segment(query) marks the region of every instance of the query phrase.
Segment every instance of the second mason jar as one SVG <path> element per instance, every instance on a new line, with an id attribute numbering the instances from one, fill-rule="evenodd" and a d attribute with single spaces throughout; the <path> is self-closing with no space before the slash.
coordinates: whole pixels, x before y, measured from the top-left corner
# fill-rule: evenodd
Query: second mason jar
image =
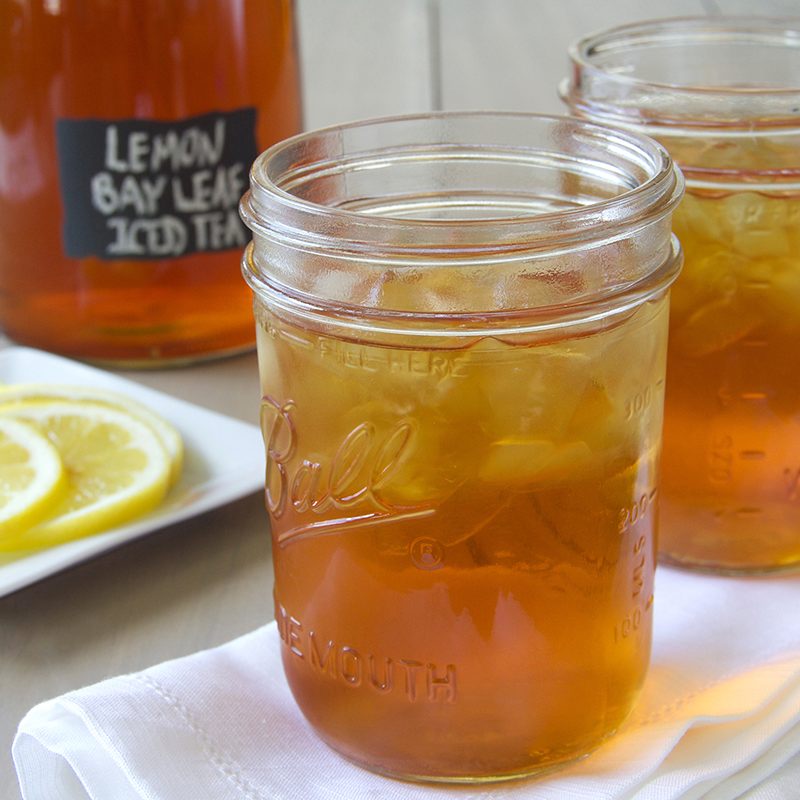
<path id="1" fill-rule="evenodd" d="M 665 150 L 650 140 L 577 120 L 520 115 L 454 114 L 365 122 L 302 135 L 275 146 L 257 159 L 242 209 L 254 237 L 242 266 L 254 292 L 262 395 L 261 422 L 266 448 L 266 501 L 271 518 L 276 612 L 288 682 L 302 711 L 326 742 L 359 764 L 390 775 L 427 780 L 484 781 L 532 773 L 584 755 L 613 733 L 630 712 L 646 674 L 651 641 L 657 488 L 667 327 L 667 293 L 681 261 L 669 219 L 683 185 Z"/>
<path id="2" fill-rule="evenodd" d="M 661 543 L 662 558 L 682 565 L 731 572 L 776 570 L 800 565 L 800 52 L 800 20 L 703 18 L 656 21 L 613 29 L 581 40 L 571 49 L 572 75 L 562 88 L 564 98 L 576 114 L 651 134 L 664 144 L 686 175 L 687 193 L 675 216 L 675 230 L 686 253 L 686 266 L 672 293 L 664 442 Z"/>

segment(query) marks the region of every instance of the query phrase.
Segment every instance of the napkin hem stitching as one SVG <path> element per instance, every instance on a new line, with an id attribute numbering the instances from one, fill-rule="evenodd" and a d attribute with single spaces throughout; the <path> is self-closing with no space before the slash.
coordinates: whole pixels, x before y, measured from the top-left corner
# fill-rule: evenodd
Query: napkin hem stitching
<path id="1" fill-rule="evenodd" d="M 729 670 L 682 696 L 676 698 L 666 705 L 640 718 L 632 717 L 632 721 L 639 725 L 648 725 L 664 721 L 669 719 L 684 706 L 711 690 L 734 678 L 738 677 L 751 670 L 777 666 L 793 661 L 798 658 L 798 653 L 792 653 L 789 657 L 777 650 L 768 656 L 766 661 L 750 664 L 744 667 L 740 666 Z M 783 690 L 790 681 L 796 679 L 796 674 L 791 674 L 768 696 L 773 697 L 778 692 Z"/>
<path id="2" fill-rule="evenodd" d="M 164 686 L 150 675 L 139 673 L 131 677 L 143 684 L 157 694 L 172 710 L 176 712 L 198 740 L 202 749 L 215 769 L 222 775 L 224 779 L 233 785 L 241 795 L 251 800 L 272 800 L 255 786 L 243 775 L 241 766 L 229 755 L 216 745 L 210 734 L 200 725 L 191 711 L 184 703 Z"/>

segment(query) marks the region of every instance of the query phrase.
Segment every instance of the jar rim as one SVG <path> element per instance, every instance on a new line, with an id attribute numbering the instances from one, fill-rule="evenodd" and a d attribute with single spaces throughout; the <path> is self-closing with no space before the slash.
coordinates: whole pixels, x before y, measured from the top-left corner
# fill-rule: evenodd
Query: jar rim
<path id="1" fill-rule="evenodd" d="M 653 273 L 591 299 L 527 309 L 445 313 L 432 313 L 370 309 L 361 306 L 318 298 L 272 282 L 268 277 L 259 273 L 254 262 L 252 241 L 245 249 L 241 263 L 242 275 L 257 297 L 271 307 L 298 319 L 323 321 L 326 328 L 352 330 L 360 328 L 373 334 L 400 335 L 412 338 L 463 339 L 470 337 L 539 334 L 554 331 L 567 331 L 602 321 L 624 316 L 647 301 L 660 298 L 677 278 L 683 263 L 683 255 L 677 237 L 670 236 L 668 255 Z"/>
<path id="2" fill-rule="evenodd" d="M 255 232 L 280 243 L 380 262 L 442 257 L 473 263 L 483 258 L 506 259 L 524 258 L 540 250 L 611 240 L 626 230 L 647 224 L 671 213 L 683 194 L 683 178 L 664 147 L 645 135 L 571 117 L 517 112 L 477 111 L 455 111 L 402 115 L 355 121 L 299 134 L 271 146 L 256 159 L 250 171 L 251 186 L 239 206 L 244 222 Z M 316 203 L 293 194 L 269 169 L 277 163 L 289 162 L 291 180 L 303 180 L 337 168 L 341 171 L 357 167 L 358 157 L 343 169 L 329 160 L 297 164 L 292 155 L 308 158 L 316 141 L 332 141 L 371 128 L 389 129 L 428 123 L 446 133 L 456 125 L 473 121 L 545 128 L 559 126 L 572 141 L 584 137 L 583 146 L 605 147 L 606 158 L 580 166 L 588 171 L 605 169 L 628 186 L 613 196 L 576 207 L 531 215 L 452 220 L 416 219 L 357 211 Z M 442 156 L 468 157 L 469 144 L 457 154 L 441 143 L 418 142 L 405 154 L 398 146 L 389 154 L 393 157 L 419 158 L 440 146 Z M 533 145 L 506 146 L 500 156 L 512 161 L 536 153 Z M 479 157 L 491 154 L 492 141 L 475 148 Z"/>
<path id="3" fill-rule="evenodd" d="M 558 93 L 570 106 L 589 113 L 593 118 L 617 124 L 636 122 L 645 127 L 688 128 L 712 128 L 717 135 L 726 128 L 733 132 L 745 129 L 755 136 L 763 129 L 774 135 L 777 129 L 800 127 L 800 80 L 784 85 L 712 85 L 697 81 L 656 79 L 637 74 L 629 63 L 624 71 L 612 69 L 600 62 L 598 57 L 616 51 L 632 52 L 656 45 L 682 46 L 687 50 L 719 44 L 741 47 L 763 45 L 785 48 L 787 53 L 796 52 L 800 64 L 800 17 L 724 16 L 709 17 L 686 16 L 646 20 L 593 32 L 572 43 L 568 49 L 573 75 L 561 83 Z M 670 95 L 675 100 L 668 114 L 649 111 L 643 116 L 641 110 L 653 93 Z M 679 103 L 694 99 L 703 104 L 705 113 L 701 119 L 695 112 L 681 113 Z M 757 102 L 752 113 L 743 113 L 742 99 L 751 99 Z M 773 115 L 762 111 L 781 103 L 787 109 Z"/>
<path id="4" fill-rule="evenodd" d="M 648 137 L 573 117 L 490 111 L 433 113 L 364 120 L 301 134 L 271 147 L 257 159 L 251 171 L 251 188 L 240 203 L 242 216 L 254 235 L 242 264 L 243 276 L 257 295 L 277 307 L 285 304 L 299 314 L 323 313 L 328 322 L 339 317 L 348 325 L 368 324 L 387 331 L 419 325 L 427 332 L 476 326 L 546 328 L 600 315 L 606 317 L 666 290 L 680 268 L 680 252 L 669 238 L 669 217 L 683 194 L 683 177 L 663 146 Z"/>

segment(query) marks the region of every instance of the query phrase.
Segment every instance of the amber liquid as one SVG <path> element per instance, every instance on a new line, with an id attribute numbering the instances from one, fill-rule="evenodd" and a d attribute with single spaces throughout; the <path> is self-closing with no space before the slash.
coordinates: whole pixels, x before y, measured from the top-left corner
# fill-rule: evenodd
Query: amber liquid
<path id="1" fill-rule="evenodd" d="M 473 781 L 507 778 L 545 769 L 588 753 L 616 730 L 629 713 L 645 676 L 650 650 L 659 450 L 666 327 L 666 301 L 648 303 L 617 326 L 579 338 L 540 342 L 479 338 L 447 348 L 427 348 L 412 340 L 392 346 L 341 339 L 294 326 L 258 308 L 258 344 L 263 394 L 262 424 L 267 450 L 267 502 L 272 521 L 276 611 L 287 677 L 299 706 L 322 737 L 347 757 L 380 772 L 419 779 Z"/>
<path id="2" fill-rule="evenodd" d="M 0 281 L 0 324 L 6 334 L 17 341 L 92 360 L 139 365 L 180 361 L 241 350 L 253 345 L 252 300 L 238 270 L 241 248 L 148 260 L 71 259 L 65 256 L 62 235 L 64 212 L 59 185 L 55 130 L 56 119 L 81 118 L 170 120 L 255 106 L 257 110 L 256 142 L 260 149 L 300 130 L 301 118 L 292 10 L 290 0 L 206 0 L 202 3 L 148 0 L 64 0 L 56 4 L 35 0 L 0 0 Z"/>
<path id="3" fill-rule="evenodd" d="M 800 256 L 800 197 L 739 192 L 727 195 L 687 194 L 673 221 L 685 253 L 685 269 L 673 288 L 664 433 L 661 547 L 664 559 L 686 565 L 732 571 L 781 569 L 800 564 Z"/>

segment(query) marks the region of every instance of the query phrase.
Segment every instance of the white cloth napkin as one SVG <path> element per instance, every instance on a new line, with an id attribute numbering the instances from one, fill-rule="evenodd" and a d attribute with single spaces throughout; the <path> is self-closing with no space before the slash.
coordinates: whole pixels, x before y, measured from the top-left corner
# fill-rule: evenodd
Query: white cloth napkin
<path id="1" fill-rule="evenodd" d="M 277 632 L 274 623 L 220 647 L 82 689 L 35 706 L 21 722 L 12 750 L 24 799 L 161 800 L 496 800 L 665 800 L 672 798 L 783 800 L 800 798 L 800 576 L 744 579 L 703 576 L 660 567 L 656 584 L 655 640 L 652 665 L 641 701 L 620 734 L 586 759 L 542 778 L 491 785 L 460 787 L 414 785 L 383 778 L 355 767 L 320 743 L 295 707 L 282 673 Z"/>

